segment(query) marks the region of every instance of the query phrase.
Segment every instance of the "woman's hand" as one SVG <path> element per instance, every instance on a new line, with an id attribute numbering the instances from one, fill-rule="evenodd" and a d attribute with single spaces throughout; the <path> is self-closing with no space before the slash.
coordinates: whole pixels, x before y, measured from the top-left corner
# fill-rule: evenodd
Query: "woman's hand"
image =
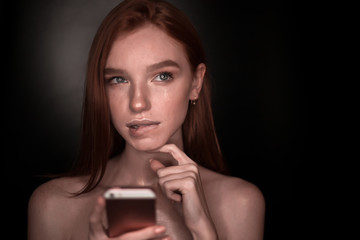
<path id="1" fill-rule="evenodd" d="M 140 230 L 129 232 L 114 238 L 109 238 L 106 233 L 103 225 L 101 220 L 104 213 L 105 205 L 105 200 L 101 195 L 97 200 L 97 202 L 90 217 L 89 234 L 89 240 L 109 240 L 107 239 L 116 240 L 125 240 L 132 239 L 130 240 L 142 239 L 140 240 L 149 239 L 155 239 L 169 240 L 170 238 L 163 235 L 166 230 L 164 226 L 158 225 L 151 226 Z"/>
<path id="2" fill-rule="evenodd" d="M 159 184 L 164 194 L 170 199 L 176 202 L 181 202 L 183 207 L 184 217 L 185 223 L 193 235 L 194 239 L 217 239 L 216 230 L 212 221 L 207 205 L 202 186 L 198 165 L 174 144 L 168 144 L 156 150 L 159 152 L 163 152 L 171 154 L 174 159 L 178 161 L 179 165 L 166 167 L 160 162 L 154 159 L 150 160 L 151 167 L 156 173 L 159 179 Z"/>

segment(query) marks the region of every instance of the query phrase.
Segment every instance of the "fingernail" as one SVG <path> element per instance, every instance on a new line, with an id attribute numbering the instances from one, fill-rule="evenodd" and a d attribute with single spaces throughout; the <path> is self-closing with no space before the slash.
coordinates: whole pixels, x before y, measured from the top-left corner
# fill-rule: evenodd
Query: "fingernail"
<path id="1" fill-rule="evenodd" d="M 160 226 L 156 228 L 155 229 L 155 233 L 157 233 L 157 234 L 161 233 L 165 231 L 165 227 L 164 226 Z"/>

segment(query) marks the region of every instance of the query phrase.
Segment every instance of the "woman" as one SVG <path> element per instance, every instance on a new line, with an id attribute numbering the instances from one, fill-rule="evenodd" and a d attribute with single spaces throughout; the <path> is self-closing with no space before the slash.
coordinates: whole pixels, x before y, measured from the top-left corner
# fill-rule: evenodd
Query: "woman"
<path id="1" fill-rule="evenodd" d="M 169 3 L 159 0 L 125 0 L 112 10 L 103 21 L 94 39 L 89 56 L 83 113 L 83 124 L 79 158 L 73 170 L 64 176 L 52 180 L 38 187 L 33 193 L 29 202 L 29 239 L 109 239 L 106 234 L 105 202 L 102 196 L 105 189 L 113 185 L 149 186 L 155 190 L 157 198 L 156 204 L 157 225 L 124 234 L 112 239 L 262 239 L 265 209 L 263 196 L 257 187 L 247 181 L 227 175 L 215 132 L 211 108 L 209 79 L 207 74 L 205 54 L 197 33 L 187 18 L 177 9 Z"/>

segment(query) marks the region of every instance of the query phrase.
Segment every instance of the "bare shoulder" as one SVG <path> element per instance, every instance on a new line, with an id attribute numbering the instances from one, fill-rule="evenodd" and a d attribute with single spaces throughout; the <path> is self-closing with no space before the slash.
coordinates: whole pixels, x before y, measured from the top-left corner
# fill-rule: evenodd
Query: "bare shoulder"
<path id="1" fill-rule="evenodd" d="M 260 189 L 254 184 L 241 178 L 220 174 L 207 169 L 204 169 L 201 173 L 202 178 L 205 190 L 210 197 L 217 199 L 217 198 L 222 199 L 233 199 L 237 201 L 259 201 L 261 204 L 264 200 L 263 195 Z M 220 195 L 222 197 L 216 197 Z"/>
<path id="2" fill-rule="evenodd" d="M 65 231 L 66 224 L 64 224 L 68 219 L 69 214 L 73 210 L 75 201 L 73 199 L 71 193 L 75 192 L 81 189 L 81 179 L 77 178 L 61 178 L 57 179 L 54 179 L 44 183 L 36 188 L 29 199 L 28 208 L 28 233 L 29 239 L 45 239 L 51 235 L 53 239 L 62 238 Z"/>
<path id="3" fill-rule="evenodd" d="M 66 201 L 74 193 L 80 190 L 84 182 L 79 178 L 71 178 L 65 177 L 67 178 L 63 178 L 53 179 L 48 181 L 37 187 L 32 194 L 29 201 L 29 204 L 44 204 L 57 203 L 62 201 Z"/>
<path id="4" fill-rule="evenodd" d="M 262 239 L 265 210 L 265 200 L 261 191 L 255 184 L 237 177 L 223 175 L 206 169 L 202 169 L 201 173 L 204 189 L 206 196 L 208 205 L 214 221 L 218 229 L 218 232 L 222 239 L 235 237 L 244 236 L 244 239 Z"/>

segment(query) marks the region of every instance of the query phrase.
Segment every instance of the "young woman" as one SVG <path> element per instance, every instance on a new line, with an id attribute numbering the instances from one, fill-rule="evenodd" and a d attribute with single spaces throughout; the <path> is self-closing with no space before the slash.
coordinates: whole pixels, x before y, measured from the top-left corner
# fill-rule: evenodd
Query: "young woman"
<path id="1" fill-rule="evenodd" d="M 157 225 L 127 233 L 112 239 L 239 239 L 243 240 L 262 239 L 263 235 L 265 206 L 263 196 L 256 186 L 242 179 L 225 175 L 226 171 L 215 132 L 211 108 L 209 80 L 206 69 L 206 60 L 202 45 L 194 28 L 186 17 L 177 9 L 169 3 L 159 0 L 125 0 L 112 10 L 104 20 L 94 39 L 89 56 L 83 112 L 83 125 L 79 159 L 71 172 L 47 182 L 36 189 L 32 195 L 29 204 L 28 235 L 30 240 L 82 239 L 97 240 L 109 239 L 106 234 L 105 202 L 102 195 L 107 188 L 115 185 L 148 186 L 154 189 L 157 197 L 156 204 Z"/>

